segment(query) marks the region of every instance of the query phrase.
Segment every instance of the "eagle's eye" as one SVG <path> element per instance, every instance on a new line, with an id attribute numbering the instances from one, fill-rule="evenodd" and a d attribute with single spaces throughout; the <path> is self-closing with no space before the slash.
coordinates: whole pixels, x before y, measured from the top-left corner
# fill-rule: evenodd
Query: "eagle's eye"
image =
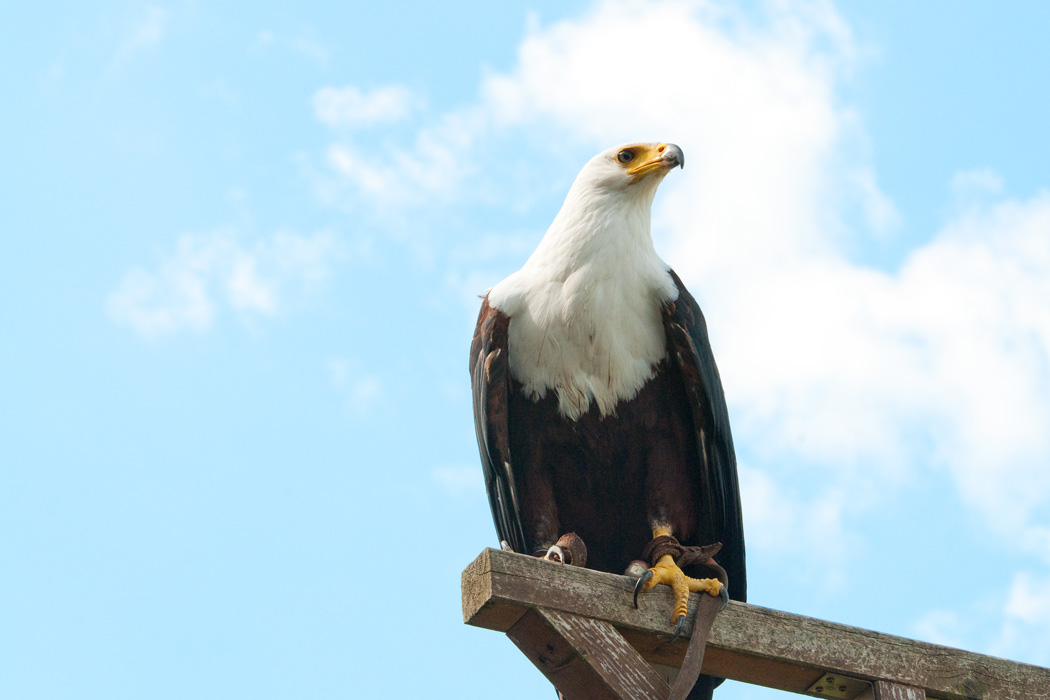
<path id="1" fill-rule="evenodd" d="M 634 159 L 635 156 L 634 152 L 629 149 L 625 149 L 618 152 L 617 158 L 620 163 L 627 163 Z"/>

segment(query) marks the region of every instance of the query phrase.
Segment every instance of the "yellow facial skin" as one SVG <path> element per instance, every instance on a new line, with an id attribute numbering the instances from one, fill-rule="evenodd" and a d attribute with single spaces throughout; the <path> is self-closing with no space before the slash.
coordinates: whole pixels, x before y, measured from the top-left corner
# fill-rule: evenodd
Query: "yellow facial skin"
<path id="1" fill-rule="evenodd" d="M 628 174 L 632 175 L 635 182 L 651 172 L 661 170 L 666 171 L 678 166 L 677 162 L 663 158 L 668 144 L 663 142 L 654 146 L 641 144 L 634 146 L 628 146 L 621 150 L 628 150 L 634 153 L 634 158 L 624 164 Z"/>

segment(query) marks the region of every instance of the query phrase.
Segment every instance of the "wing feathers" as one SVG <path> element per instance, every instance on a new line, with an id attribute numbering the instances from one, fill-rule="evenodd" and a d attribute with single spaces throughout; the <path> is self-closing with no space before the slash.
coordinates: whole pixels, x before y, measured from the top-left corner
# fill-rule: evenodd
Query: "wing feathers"
<path id="1" fill-rule="evenodd" d="M 742 514 L 736 460 L 723 388 L 711 348 L 704 317 L 698 305 L 672 269 L 670 273 L 680 293 L 676 300 L 667 304 L 664 309 L 664 323 L 667 336 L 669 354 L 679 366 L 692 409 L 701 459 L 698 491 L 701 500 L 700 531 L 712 541 L 721 541 L 724 545 L 718 559 L 729 575 L 731 598 L 746 601 L 746 577 Z"/>
<path id="2" fill-rule="evenodd" d="M 526 546 L 521 520 L 521 512 L 510 456 L 508 406 L 510 386 L 507 346 L 509 319 L 497 309 L 489 307 L 487 296 L 482 305 L 471 348 L 471 376 L 475 422 L 486 487 L 494 522 L 499 539 L 507 541 L 516 552 L 526 552 Z"/>

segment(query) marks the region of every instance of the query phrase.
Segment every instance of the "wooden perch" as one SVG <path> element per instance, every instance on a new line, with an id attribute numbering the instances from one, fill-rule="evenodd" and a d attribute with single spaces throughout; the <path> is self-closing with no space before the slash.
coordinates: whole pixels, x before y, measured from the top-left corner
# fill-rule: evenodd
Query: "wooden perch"
<path id="1" fill-rule="evenodd" d="M 633 579 L 550 562 L 488 548 L 462 573 L 462 600 L 465 623 L 506 633 L 567 698 L 637 698 L 667 700 L 668 685 L 649 664 L 680 667 L 689 638 L 666 643 L 672 632 L 669 615 L 673 604 L 670 590 L 660 585 L 641 599 L 639 610 L 632 607 Z M 1050 669 L 1043 668 L 731 601 L 731 605 L 714 619 L 703 663 L 703 673 L 783 690 L 826 697 L 892 700 L 1050 700 Z M 691 629 L 697 598 L 693 595 L 686 629 Z M 829 674 L 837 680 L 831 685 L 823 681 Z"/>

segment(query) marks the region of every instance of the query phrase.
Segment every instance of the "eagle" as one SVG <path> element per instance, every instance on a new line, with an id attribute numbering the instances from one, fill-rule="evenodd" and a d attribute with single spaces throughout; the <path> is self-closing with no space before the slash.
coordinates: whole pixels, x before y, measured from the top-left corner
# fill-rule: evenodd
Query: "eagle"
<path id="1" fill-rule="evenodd" d="M 722 544 L 717 558 L 728 577 L 728 598 L 746 601 L 745 552 L 738 475 L 726 401 L 702 311 L 677 274 L 657 254 L 650 234 L 652 206 L 659 184 L 672 169 L 685 166 L 683 150 L 673 143 L 634 143 L 607 149 L 584 164 L 548 230 L 522 268 L 486 291 L 469 352 L 475 424 L 488 499 L 499 540 L 506 549 L 613 573 L 642 573 L 636 593 L 661 583 L 673 586 L 677 600 L 672 618 L 681 632 L 690 590 L 726 596 L 722 584 L 714 578 L 694 578 L 710 572 L 703 564 L 685 565 L 685 572 L 675 563 L 674 548 Z M 701 676 L 690 697 L 707 698 L 719 680 Z M 636 561 L 652 555 L 657 553 L 638 570 Z M 570 546 L 580 537 L 586 548 Z"/>

